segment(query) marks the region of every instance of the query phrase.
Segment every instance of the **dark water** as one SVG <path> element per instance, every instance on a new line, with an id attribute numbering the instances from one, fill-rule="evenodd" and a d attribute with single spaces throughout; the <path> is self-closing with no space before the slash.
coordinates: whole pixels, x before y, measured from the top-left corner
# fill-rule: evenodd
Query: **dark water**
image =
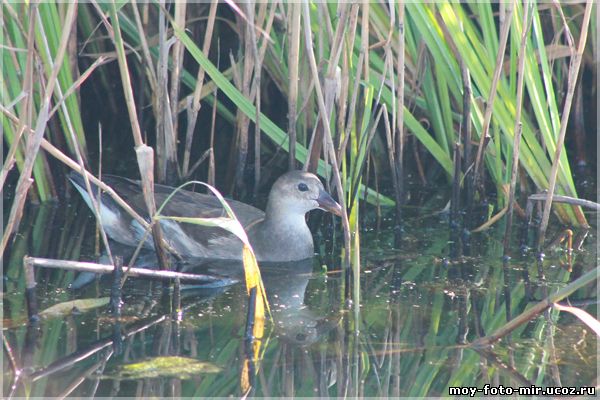
<path id="1" fill-rule="evenodd" d="M 95 224 L 79 198 L 70 204 L 27 208 L 19 235 L 5 260 L 3 301 L 5 346 L 24 373 L 16 380 L 6 351 L 3 358 L 3 397 L 96 396 L 155 396 L 240 397 L 249 364 L 253 396 L 341 397 L 384 396 L 448 396 L 450 387 L 494 388 L 597 386 L 597 339 L 595 333 L 571 314 L 554 310 L 538 316 L 491 346 L 477 348 L 469 344 L 506 324 L 508 310 L 511 318 L 598 265 L 596 230 L 574 233 L 583 242 L 570 261 L 563 244 L 549 249 L 543 262 L 538 264 L 533 253 L 514 256 L 508 265 L 502 264 L 502 223 L 483 233 L 471 235 L 470 254 L 450 259 L 453 250 L 447 220 L 433 208 L 406 209 L 402 247 L 395 250 L 390 220 L 380 220 L 381 230 L 371 217 L 361 236 L 361 273 L 359 307 L 346 308 L 339 264 L 331 247 L 331 229 L 322 229 L 315 237 L 320 256 L 304 263 L 265 266 L 262 271 L 274 318 L 255 349 L 260 359 L 253 365 L 246 363 L 253 351 L 245 341 L 247 298 L 243 283 L 221 288 L 184 288 L 181 301 L 182 313 L 172 312 L 172 293 L 159 282 L 129 279 L 125 286 L 124 305 L 120 322 L 111 317 L 106 306 L 83 312 L 44 318 L 36 325 L 27 324 L 22 259 L 24 255 L 62 259 L 94 261 Z M 68 288 L 77 273 L 39 268 L 36 272 L 38 302 L 41 310 L 67 300 L 105 297 L 110 295 L 110 278 L 103 278 L 75 291 Z M 170 372 L 163 366 L 138 378 L 125 377 L 122 365 L 147 361 L 159 356 L 180 356 L 200 361 L 199 371 L 186 367 Z M 215 272 L 242 280 L 239 264 L 218 262 L 200 266 L 189 264 L 184 267 L 193 272 Z M 569 301 L 595 316 L 597 312 L 595 284 L 574 292 Z"/>

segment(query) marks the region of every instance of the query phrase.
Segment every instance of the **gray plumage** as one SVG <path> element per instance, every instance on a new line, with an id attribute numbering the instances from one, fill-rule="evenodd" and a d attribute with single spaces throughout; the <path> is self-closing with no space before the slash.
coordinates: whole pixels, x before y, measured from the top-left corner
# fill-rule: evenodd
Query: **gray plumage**
<path id="1" fill-rule="evenodd" d="M 314 249 L 312 235 L 305 221 L 305 214 L 312 209 L 320 208 L 341 215 L 341 207 L 324 191 L 322 183 L 314 174 L 300 171 L 291 171 L 281 176 L 274 184 L 269 196 L 266 212 L 239 201 L 226 200 L 247 232 L 251 244 L 259 261 L 296 261 L 314 256 Z M 242 243 L 237 237 L 224 229 L 166 220 L 161 220 L 164 237 L 181 256 L 220 259 L 241 259 Z M 137 246 L 144 233 L 142 226 L 117 205 L 109 195 L 102 193 L 101 198 L 101 208 L 100 217 L 107 234 L 114 240 L 130 246 Z M 180 190 L 167 204 L 161 214 L 167 216 L 212 218 L 227 216 L 217 198 L 211 195 Z M 141 216 L 148 220 L 148 216 L 139 181 L 115 176 L 104 176 L 103 181 L 110 186 Z M 82 175 L 72 173 L 69 177 L 91 209 L 91 204 Z M 164 185 L 154 185 L 157 208 L 175 189 Z M 150 236 L 143 244 L 147 247 L 154 247 Z M 92 185 L 93 194 L 97 196 L 97 187 Z"/>

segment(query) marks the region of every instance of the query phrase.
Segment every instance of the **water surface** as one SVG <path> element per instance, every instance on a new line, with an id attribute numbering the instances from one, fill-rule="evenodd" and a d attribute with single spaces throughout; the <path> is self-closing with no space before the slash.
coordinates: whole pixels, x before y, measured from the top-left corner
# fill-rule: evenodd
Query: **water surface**
<path id="1" fill-rule="evenodd" d="M 597 265 L 595 228 L 589 231 L 570 261 L 564 244 L 549 249 L 541 264 L 533 252 L 515 251 L 508 265 L 502 263 L 502 224 L 470 237 L 470 247 L 454 247 L 446 217 L 433 207 L 407 208 L 401 247 L 394 248 L 393 221 L 368 214 L 362 234 L 360 300 L 349 308 L 344 295 L 338 245 L 333 245 L 328 217 L 315 237 L 319 256 L 303 263 L 263 266 L 264 279 L 274 318 L 256 348 L 250 348 L 246 338 L 247 297 L 238 263 L 188 263 L 184 267 L 191 272 L 216 273 L 241 280 L 228 287 L 183 288 L 180 314 L 172 307 L 173 292 L 158 281 L 127 280 L 122 315 L 118 322 L 105 307 L 42 319 L 36 324 L 27 324 L 22 259 L 24 255 L 62 259 L 95 261 L 95 224 L 89 212 L 78 198 L 67 205 L 28 206 L 17 238 L 4 264 L 4 338 L 17 365 L 25 370 L 16 384 L 9 356 L 3 359 L 3 397 L 14 396 L 158 396 L 239 397 L 248 383 L 244 381 L 249 367 L 252 396 L 447 396 L 451 387 L 502 387 L 595 386 L 597 381 L 597 342 L 595 334 L 572 315 L 551 310 L 525 324 L 492 346 L 477 349 L 469 344 L 478 338 L 490 334 L 522 311 Z M 90 285 L 74 290 L 68 287 L 78 273 L 40 268 L 36 272 L 38 306 L 42 309 L 70 300 L 110 296 L 110 278 L 94 279 Z M 171 370 L 162 367 L 148 374 L 132 378 L 123 373 L 123 365 L 149 361 L 160 356 L 180 356 L 198 361 L 198 369 Z M 596 287 L 587 287 L 570 296 L 571 303 L 596 316 Z M 247 364 L 255 350 L 260 360 Z M 561 234 L 558 227 L 549 236 Z M 141 263 L 153 261 L 144 256 Z"/>

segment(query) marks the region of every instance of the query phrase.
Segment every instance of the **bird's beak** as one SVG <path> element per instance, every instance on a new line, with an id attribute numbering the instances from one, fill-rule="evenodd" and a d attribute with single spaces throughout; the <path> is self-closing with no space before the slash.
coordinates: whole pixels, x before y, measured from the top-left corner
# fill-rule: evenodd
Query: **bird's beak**
<path id="1" fill-rule="evenodd" d="M 319 206 L 319 208 L 332 213 L 336 215 L 341 217 L 343 211 L 341 206 L 324 190 L 319 190 L 319 196 L 316 200 Z"/>

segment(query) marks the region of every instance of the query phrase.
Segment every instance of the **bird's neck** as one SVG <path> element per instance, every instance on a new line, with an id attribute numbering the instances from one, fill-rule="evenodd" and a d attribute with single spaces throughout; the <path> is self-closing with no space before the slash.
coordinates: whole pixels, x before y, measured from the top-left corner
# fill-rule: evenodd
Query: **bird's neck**
<path id="1" fill-rule="evenodd" d="M 290 212 L 288 210 L 277 208 L 269 209 L 268 207 L 265 217 L 264 223 L 270 226 L 270 228 L 277 230 L 303 230 L 308 229 L 306 224 L 305 215 L 306 214 Z"/>
<path id="2" fill-rule="evenodd" d="M 314 249 L 312 235 L 306 223 L 304 214 L 290 212 L 278 206 L 274 209 L 267 207 L 265 219 L 256 225 L 253 230 L 249 232 L 250 240 L 258 258 L 267 261 L 282 261 L 299 260 L 312 257 L 314 253 Z"/>

